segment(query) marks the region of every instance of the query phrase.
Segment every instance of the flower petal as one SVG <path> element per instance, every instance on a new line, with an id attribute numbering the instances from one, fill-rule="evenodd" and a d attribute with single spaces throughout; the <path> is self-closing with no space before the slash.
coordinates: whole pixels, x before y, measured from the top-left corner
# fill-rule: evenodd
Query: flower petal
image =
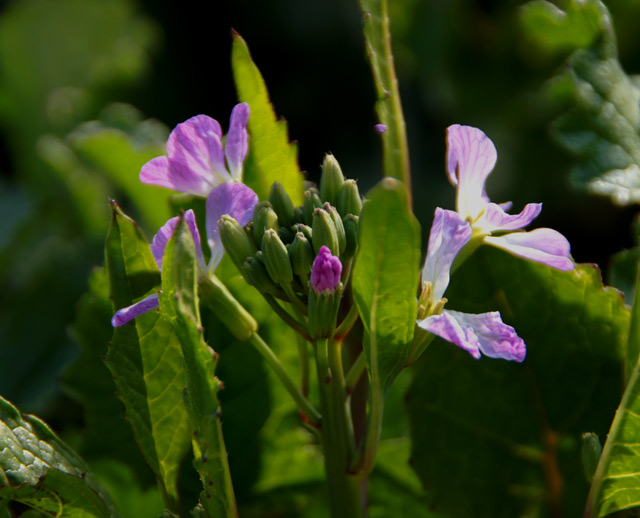
<path id="1" fill-rule="evenodd" d="M 140 315 L 158 307 L 159 303 L 157 294 L 153 294 L 132 305 L 117 311 L 112 318 L 111 323 L 113 327 L 118 327 L 123 325 Z"/>
<path id="2" fill-rule="evenodd" d="M 457 210 L 465 219 L 469 217 L 475 219 L 489 200 L 485 191 L 485 181 L 493 169 L 497 160 L 497 151 L 492 141 L 480 130 L 476 128 L 456 124 L 447 128 L 446 140 L 447 144 L 447 171 L 449 179 L 453 185 L 457 187 Z"/>
<path id="3" fill-rule="evenodd" d="M 229 182 L 216 187 L 207 198 L 206 206 L 207 218 L 206 225 L 208 242 L 211 253 L 211 257 L 208 271 L 213 272 L 221 260 L 224 254 L 224 249 L 221 242 L 218 230 L 218 220 L 225 214 L 230 215 L 242 226 L 248 224 L 252 219 L 255 206 L 258 201 L 257 195 L 248 187 L 241 183 Z"/>
<path id="4" fill-rule="evenodd" d="M 488 236 L 484 238 L 484 242 L 505 250 L 517 256 L 547 265 L 560 270 L 572 270 L 576 266 L 570 258 L 570 244 L 564 236 L 555 230 L 547 228 L 540 228 L 527 232 L 517 232 L 498 237 Z"/>
<path id="5" fill-rule="evenodd" d="M 487 232 L 502 231 L 518 230 L 523 228 L 530 224 L 540 213 L 542 209 L 542 203 L 528 203 L 520 213 L 516 215 L 507 214 L 500 205 L 493 203 L 489 203 L 486 207 L 483 215 L 472 225 L 477 228 Z"/>
<path id="6" fill-rule="evenodd" d="M 159 269 L 161 270 L 164 253 L 167 243 L 172 236 L 179 221 L 179 217 L 175 217 L 168 220 L 159 230 L 154 237 L 150 246 L 153 255 Z M 199 233 L 195 219 L 195 214 L 191 208 L 184 213 L 184 217 L 194 240 L 196 255 L 199 265 L 204 269 L 204 260 Z"/>
<path id="7" fill-rule="evenodd" d="M 431 316 L 417 323 L 420 327 L 464 349 L 477 359 L 481 358 L 481 353 L 490 357 L 522 362 L 526 355 L 526 347 L 524 342 L 517 334 L 513 327 L 503 323 L 499 312 L 493 312 L 478 314 L 468 314 L 444 309 L 443 314 Z"/>
<path id="8" fill-rule="evenodd" d="M 450 280 L 450 269 L 458 253 L 471 238 L 472 232 L 470 224 L 462 219 L 457 212 L 443 209 L 438 207 L 435 211 L 434 220 L 430 232 L 427 254 L 422 272 L 422 281 L 432 283 L 432 300 L 436 301 L 442 298 Z"/>
<path id="9" fill-rule="evenodd" d="M 167 144 L 168 157 L 158 157 L 145 164 L 140 173 L 140 180 L 144 183 L 156 185 L 199 196 L 206 197 L 213 188 L 223 182 L 230 181 L 231 177 L 225 166 L 221 140 L 222 136 L 220 125 L 213 119 L 204 115 L 198 115 L 180 124 L 171 132 Z"/>
<path id="10" fill-rule="evenodd" d="M 240 103 L 234 107 L 231 114 L 230 125 L 225 146 L 225 152 L 230 172 L 233 179 L 237 181 L 242 181 L 243 164 L 248 152 L 248 133 L 246 128 L 250 112 L 248 103 Z"/>

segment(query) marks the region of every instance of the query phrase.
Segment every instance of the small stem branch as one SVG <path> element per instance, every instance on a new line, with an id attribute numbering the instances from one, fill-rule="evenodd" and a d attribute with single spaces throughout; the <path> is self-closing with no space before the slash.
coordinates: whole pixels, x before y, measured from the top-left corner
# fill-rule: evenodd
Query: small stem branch
<path id="1" fill-rule="evenodd" d="M 334 333 L 334 340 L 342 340 L 348 334 L 352 327 L 355 323 L 358 317 L 358 311 L 356 306 L 353 302 L 347 314 L 343 320 L 337 328 Z"/>
<path id="2" fill-rule="evenodd" d="M 253 344 L 268 363 L 306 417 L 308 422 L 315 427 L 319 427 L 322 419 L 320 414 L 298 388 L 270 347 L 266 343 L 257 333 L 253 333 L 249 340 Z"/>
<path id="3" fill-rule="evenodd" d="M 298 296 L 293 290 L 290 284 L 281 284 L 281 286 L 285 292 L 293 306 L 295 310 L 299 313 L 298 317 L 302 317 L 307 314 L 307 308 L 302 302 Z"/>
<path id="4" fill-rule="evenodd" d="M 345 389 L 348 396 L 352 392 L 359 381 L 366 367 L 366 358 L 364 352 L 361 352 L 347 373 L 345 379 Z"/>
<path id="5" fill-rule="evenodd" d="M 309 365 L 308 350 L 307 341 L 303 338 L 297 334 L 297 342 L 299 357 L 301 372 L 301 391 L 304 396 L 307 397 L 309 392 Z"/>
<path id="6" fill-rule="evenodd" d="M 288 313 L 275 299 L 274 297 L 268 294 L 263 294 L 264 298 L 278 316 L 284 321 L 302 337 L 306 340 L 311 340 L 304 325 L 302 324 Z"/>

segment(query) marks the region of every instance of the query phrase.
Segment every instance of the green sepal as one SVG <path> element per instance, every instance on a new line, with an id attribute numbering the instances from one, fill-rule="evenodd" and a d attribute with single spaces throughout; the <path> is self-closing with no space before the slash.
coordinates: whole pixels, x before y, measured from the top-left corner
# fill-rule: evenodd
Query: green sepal
<path id="1" fill-rule="evenodd" d="M 333 219 L 329 213 L 325 210 L 320 208 L 314 209 L 312 228 L 312 242 L 316 256 L 322 246 L 327 246 L 331 251 L 333 255 L 338 256 L 340 250 L 337 232 Z"/>
<path id="2" fill-rule="evenodd" d="M 277 232 L 279 230 L 278 219 L 279 219 L 270 202 L 259 202 L 254 209 L 253 222 L 253 228 L 252 230 L 255 247 L 260 249 L 265 230 L 272 229 Z"/>
<path id="3" fill-rule="evenodd" d="M 313 189 L 309 189 L 304 192 L 303 213 L 305 222 L 308 226 L 312 226 L 313 218 L 314 214 L 314 210 L 322 206 L 322 202 L 317 192 Z"/>
<path id="4" fill-rule="evenodd" d="M 265 232 L 263 239 L 262 246 L 263 257 L 266 268 L 269 275 L 276 284 L 289 285 L 293 280 L 293 273 L 287 249 L 275 230 L 270 229 Z"/>
<path id="5" fill-rule="evenodd" d="M 230 257 L 235 266 L 240 270 L 247 258 L 255 253 L 255 248 L 246 230 L 232 217 L 224 214 L 218 222 L 218 227 L 221 240 L 226 252 Z"/>
<path id="6" fill-rule="evenodd" d="M 342 171 L 338 162 L 332 154 L 327 154 L 322 165 L 322 172 L 320 180 L 320 197 L 323 202 L 327 202 L 334 206 L 337 206 L 340 192 L 345 180 Z"/>
<path id="7" fill-rule="evenodd" d="M 309 335 L 312 340 L 331 338 L 335 332 L 337 321 L 337 316 L 344 285 L 341 282 L 332 293 L 328 289 L 318 293 L 311 289 L 309 290 L 308 301 L 308 327 Z"/>
<path id="8" fill-rule="evenodd" d="M 263 254 L 260 250 L 256 255 L 248 258 L 247 259 L 242 267 L 241 271 L 247 283 L 256 288 L 260 293 L 267 294 L 273 294 L 278 290 L 278 286 L 274 282 L 269 275 L 261 258 Z"/>
<path id="9" fill-rule="evenodd" d="M 346 241 L 346 247 L 341 257 L 345 262 L 353 258 L 356 254 L 358 247 L 358 227 L 359 217 L 351 214 L 349 214 L 344 218 L 343 223 L 345 231 Z"/>
<path id="10" fill-rule="evenodd" d="M 352 215 L 359 216 L 363 204 L 356 181 L 348 178 L 341 187 L 338 201 L 337 208 L 341 216 L 344 218 L 348 215 Z"/>
<path id="11" fill-rule="evenodd" d="M 335 227 L 338 244 L 339 254 L 338 254 L 341 258 L 343 253 L 346 248 L 346 238 L 345 231 L 342 219 L 340 215 L 335 207 L 325 202 L 324 208 L 329 214 L 331 217 Z"/>
<path id="12" fill-rule="evenodd" d="M 270 190 L 269 199 L 279 220 L 284 227 L 289 227 L 295 223 L 295 211 L 293 203 L 291 199 L 280 182 L 276 181 L 272 185 Z"/>

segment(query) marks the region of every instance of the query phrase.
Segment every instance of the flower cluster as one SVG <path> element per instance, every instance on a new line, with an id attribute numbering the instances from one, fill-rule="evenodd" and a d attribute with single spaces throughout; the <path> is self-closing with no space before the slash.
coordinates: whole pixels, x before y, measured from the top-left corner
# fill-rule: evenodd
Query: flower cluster
<path id="1" fill-rule="evenodd" d="M 544 228 L 526 232 L 516 232 L 527 226 L 541 212 L 541 204 L 531 202 L 517 215 L 508 214 L 511 203 L 499 204 L 492 203 L 486 194 L 485 183 L 497 160 L 496 150 L 491 140 L 480 130 L 473 127 L 454 125 L 447 129 L 447 173 L 452 184 L 457 188 L 456 205 L 457 212 L 437 208 L 430 233 L 427 256 L 422 272 L 423 289 L 420 298 L 420 313 L 417 325 L 427 331 L 453 343 L 478 358 L 482 355 L 520 362 L 526 357 L 526 346 L 512 327 L 503 323 L 499 313 L 468 314 L 444 309 L 446 301 L 443 297 L 450 280 L 450 271 L 457 256 L 466 247 L 474 247 L 480 242 L 501 248 L 515 255 L 562 270 L 570 270 L 575 266 L 570 257 L 570 247 L 567 239 L 555 230 Z"/>
<path id="2" fill-rule="evenodd" d="M 229 131 L 224 146 L 222 142 L 223 135 L 219 123 L 208 116 L 198 115 L 180 124 L 171 132 L 167 144 L 168 156 L 157 157 L 144 165 L 140 173 L 140 180 L 144 183 L 156 185 L 206 198 L 206 228 L 210 259 L 205 263 L 200 236 L 193 211 L 186 211 L 184 217 L 193 237 L 200 274 L 204 276 L 212 275 L 225 254 L 218 230 L 218 220 L 224 215 L 230 215 L 244 226 L 251 220 L 258 196 L 248 187 L 242 184 L 243 164 L 248 151 L 248 134 L 246 128 L 249 115 L 249 107 L 245 102 L 236 106 L 232 112 Z M 128 307 L 118 310 L 112 319 L 112 326 L 117 327 L 158 306 L 158 294 L 153 294 Z M 179 217 L 173 217 L 165 223 L 152 240 L 151 250 L 160 271 L 165 249 L 179 221 Z"/>

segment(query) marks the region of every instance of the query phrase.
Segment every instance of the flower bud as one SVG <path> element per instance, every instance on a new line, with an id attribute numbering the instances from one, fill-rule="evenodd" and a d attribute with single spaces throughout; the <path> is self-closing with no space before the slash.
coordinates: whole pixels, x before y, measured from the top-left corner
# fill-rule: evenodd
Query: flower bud
<path id="1" fill-rule="evenodd" d="M 326 246 L 330 249 L 333 254 L 339 254 L 339 244 L 335 225 L 331 216 L 326 210 L 318 208 L 314 210 L 312 228 L 312 241 L 314 249 L 318 254 L 321 247 Z"/>
<path id="2" fill-rule="evenodd" d="M 262 293 L 273 294 L 278 288 L 271 278 L 268 273 L 265 266 L 261 260 L 262 252 L 257 252 L 255 256 L 248 257 L 241 269 L 241 271 L 247 283 L 254 287 Z"/>
<path id="3" fill-rule="evenodd" d="M 278 217 L 269 202 L 259 202 L 254 209 L 253 224 L 253 235 L 254 241 L 257 247 L 261 246 L 263 236 L 266 229 L 273 229 L 278 231 Z"/>
<path id="4" fill-rule="evenodd" d="M 312 189 L 308 189 L 304 194 L 303 210 L 304 216 L 304 222 L 311 227 L 313 219 L 313 213 L 315 209 L 321 207 L 322 203 L 317 193 Z"/>
<path id="5" fill-rule="evenodd" d="M 345 217 L 343 221 L 346 239 L 346 246 L 344 251 L 341 256 L 344 261 L 348 261 L 354 257 L 357 251 L 358 245 L 358 225 L 359 217 L 352 214 L 350 214 Z"/>
<path id="6" fill-rule="evenodd" d="M 350 214 L 359 216 L 362 206 L 362 200 L 360 196 L 356 181 L 348 178 L 343 184 L 340 191 L 337 208 L 340 214 L 343 218 Z"/>
<path id="7" fill-rule="evenodd" d="M 323 202 L 328 202 L 332 205 L 336 206 L 338 202 L 339 194 L 344 181 L 344 177 L 338 162 L 332 154 L 326 154 L 322 167 L 322 172 L 320 182 L 320 197 Z"/>
<path id="8" fill-rule="evenodd" d="M 329 249 L 323 246 L 314 261 L 311 276 L 308 300 L 308 328 L 310 336 L 313 340 L 331 337 L 335 331 L 343 286 L 340 280 L 342 265 L 338 257 L 332 255 Z"/>
<path id="9" fill-rule="evenodd" d="M 272 184 L 270 192 L 269 199 L 282 227 L 289 227 L 294 224 L 295 218 L 294 206 L 292 201 L 280 182 L 276 181 Z"/>
<path id="10" fill-rule="evenodd" d="M 272 229 L 267 229 L 264 234 L 262 244 L 263 259 L 268 273 L 275 283 L 284 285 L 292 283 L 293 278 L 293 273 L 287 249 L 276 232 Z"/>
<path id="11" fill-rule="evenodd" d="M 294 274 L 298 276 L 305 284 L 312 269 L 314 258 L 313 250 L 311 244 L 302 232 L 298 232 L 289 248 L 289 254 Z"/>
<path id="12" fill-rule="evenodd" d="M 346 247 L 346 240 L 345 231 L 342 219 L 340 215 L 335 207 L 325 203 L 324 209 L 328 212 L 331 217 L 336 229 L 336 233 L 338 241 L 339 251 L 339 255 L 343 255 L 342 254 Z"/>
<path id="13" fill-rule="evenodd" d="M 312 242 L 312 228 L 307 225 L 301 223 L 297 224 L 296 224 L 294 228 L 295 228 L 296 232 L 300 232 L 306 237 L 309 242 Z"/>
<path id="14" fill-rule="evenodd" d="M 223 215 L 218 222 L 218 229 L 222 243 L 226 251 L 235 265 L 240 270 L 242 266 L 248 257 L 254 254 L 255 249 L 245 229 L 232 217 L 228 215 Z"/>

